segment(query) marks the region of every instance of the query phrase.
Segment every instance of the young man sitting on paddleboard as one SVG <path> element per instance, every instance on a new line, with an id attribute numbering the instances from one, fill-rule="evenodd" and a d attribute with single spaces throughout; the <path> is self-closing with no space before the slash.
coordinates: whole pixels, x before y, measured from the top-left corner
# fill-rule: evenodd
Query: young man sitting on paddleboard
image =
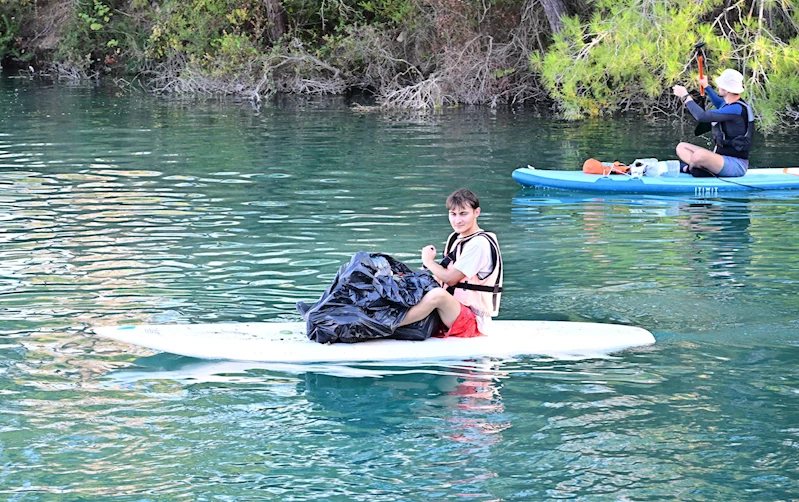
<path id="1" fill-rule="evenodd" d="M 477 220 L 480 214 L 479 200 L 475 194 L 468 190 L 462 189 L 451 194 L 446 201 L 450 223 L 454 231 L 448 239 L 444 252 L 445 259 L 440 263 L 436 263 L 436 248 L 432 245 L 424 247 L 421 252 L 422 262 L 442 285 L 448 285 L 447 289 L 439 288 L 429 291 L 420 302 L 409 310 L 400 325 L 406 325 L 423 319 L 436 310 L 448 330 L 443 336 L 472 337 L 490 333 L 491 318 L 498 315 L 503 280 L 502 259 L 495 234 L 480 229 Z"/>
<path id="2" fill-rule="evenodd" d="M 748 161 L 754 130 L 754 115 L 750 105 L 740 98 L 740 94 L 744 91 L 742 74 L 732 69 L 726 69 L 715 81 L 719 89 L 718 94 L 708 87 L 708 77 L 701 77 L 698 81 L 717 110 L 707 111 L 695 102 L 684 86 L 678 85 L 672 86 L 674 95 L 680 97 L 687 108 L 697 121 L 712 124 L 712 133 L 715 145 L 713 152 L 687 142 L 680 142 L 676 149 L 677 156 L 686 164 L 680 170 L 702 176 L 702 170 L 723 177 L 734 177 L 743 176 L 748 168 Z"/>

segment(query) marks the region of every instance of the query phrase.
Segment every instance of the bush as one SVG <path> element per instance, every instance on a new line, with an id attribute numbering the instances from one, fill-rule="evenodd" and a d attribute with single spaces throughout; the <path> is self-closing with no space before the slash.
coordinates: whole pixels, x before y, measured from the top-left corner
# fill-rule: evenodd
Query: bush
<path id="1" fill-rule="evenodd" d="M 0 63 L 4 60 L 9 59 L 19 62 L 24 62 L 30 60 L 33 55 L 20 46 L 19 42 L 21 34 L 22 20 L 31 15 L 33 11 L 33 5 L 32 0 L 0 0 Z"/>
<path id="2" fill-rule="evenodd" d="M 540 73 L 547 88 L 566 118 L 607 115 L 630 109 L 653 113 L 674 109 L 675 103 L 670 87 L 679 82 L 695 88 L 697 73 L 694 45 L 701 40 L 705 42 L 707 73 L 711 76 L 728 67 L 736 68 L 746 74 L 748 91 L 744 97 L 751 101 L 758 115 L 762 129 L 768 131 L 780 124 L 796 123 L 791 111 L 799 96 L 795 75 L 799 72 L 799 54 L 795 29 L 790 43 L 783 43 L 763 25 L 763 10 L 756 16 L 738 4 L 722 9 L 722 0 L 705 0 L 698 2 L 683 2 L 639 0 L 599 0 L 595 14 L 587 23 L 573 17 L 565 20 L 564 29 L 554 37 L 554 43 L 545 54 L 531 54 L 531 67 Z M 784 32 L 792 23 L 786 17 L 786 24 L 779 25 Z"/>

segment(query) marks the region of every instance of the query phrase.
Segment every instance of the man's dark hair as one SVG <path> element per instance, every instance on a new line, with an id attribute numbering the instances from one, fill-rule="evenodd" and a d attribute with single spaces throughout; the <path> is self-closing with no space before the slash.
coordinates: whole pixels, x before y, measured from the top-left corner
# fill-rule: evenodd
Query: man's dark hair
<path id="1" fill-rule="evenodd" d="M 472 209 L 476 209 L 480 207 L 479 200 L 475 194 L 469 190 L 465 189 L 459 189 L 448 196 L 446 203 L 447 210 L 451 210 L 463 207 L 471 207 Z"/>

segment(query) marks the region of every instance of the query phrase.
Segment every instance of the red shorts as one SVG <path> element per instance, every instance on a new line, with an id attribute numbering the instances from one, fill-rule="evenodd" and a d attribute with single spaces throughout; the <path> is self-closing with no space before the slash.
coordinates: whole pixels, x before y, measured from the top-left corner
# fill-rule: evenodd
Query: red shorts
<path id="1" fill-rule="evenodd" d="M 460 312 L 454 323 L 447 331 L 443 325 L 441 331 L 435 336 L 444 337 L 450 337 L 448 336 L 468 338 L 482 335 L 479 331 L 476 316 L 470 308 L 462 304 L 460 306 Z"/>

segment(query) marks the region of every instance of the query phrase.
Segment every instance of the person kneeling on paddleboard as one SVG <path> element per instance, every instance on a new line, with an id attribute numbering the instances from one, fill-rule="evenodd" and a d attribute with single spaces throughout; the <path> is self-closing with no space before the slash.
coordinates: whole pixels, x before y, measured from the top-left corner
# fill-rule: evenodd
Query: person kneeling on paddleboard
<path id="1" fill-rule="evenodd" d="M 442 285 L 446 285 L 448 289 L 437 288 L 427 292 L 418 304 L 409 309 L 400 326 L 406 325 L 420 320 L 437 310 L 442 322 L 448 329 L 442 336 L 472 337 L 490 333 L 491 318 L 498 315 L 503 280 L 502 259 L 496 236 L 479 228 L 477 220 L 480 214 L 479 200 L 473 192 L 463 189 L 452 193 L 446 200 L 450 223 L 454 231 L 447 240 L 444 252 L 444 261 L 436 263 L 436 247 L 431 245 L 424 247 L 421 252 L 422 262 Z"/>
<path id="2" fill-rule="evenodd" d="M 678 143 L 676 153 L 683 163 L 680 171 L 699 176 L 739 177 L 744 175 L 748 168 L 748 161 L 754 130 L 754 114 L 750 105 L 740 98 L 740 94 L 744 91 L 742 74 L 732 69 L 726 69 L 715 81 L 719 89 L 718 94 L 708 87 L 708 77 L 699 77 L 699 83 L 717 110 L 707 111 L 695 102 L 684 86 L 676 85 L 672 88 L 674 95 L 681 98 L 685 106 L 698 122 L 713 124 L 711 129 L 715 146 L 713 151 L 685 142 Z"/>

